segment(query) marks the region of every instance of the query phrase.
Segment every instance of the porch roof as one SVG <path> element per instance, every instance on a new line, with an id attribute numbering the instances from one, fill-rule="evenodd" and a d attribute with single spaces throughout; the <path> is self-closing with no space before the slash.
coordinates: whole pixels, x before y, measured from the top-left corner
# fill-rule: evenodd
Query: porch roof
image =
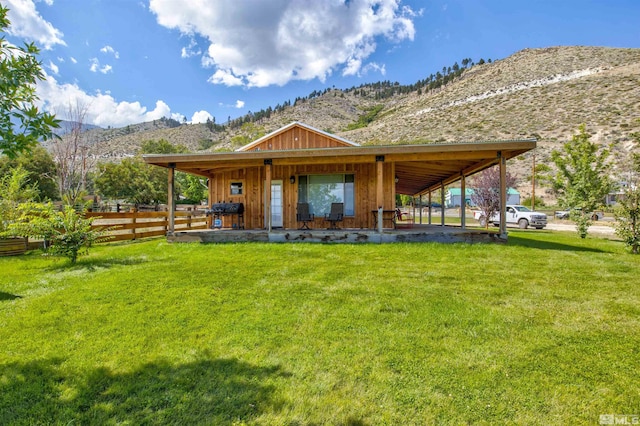
<path id="1" fill-rule="evenodd" d="M 250 151 L 215 153 L 147 155 L 142 156 L 148 164 L 168 168 L 173 166 L 177 170 L 205 177 L 212 177 L 214 173 L 264 165 L 266 160 L 271 160 L 272 165 L 292 165 L 374 163 L 378 160 L 395 163 L 395 173 L 397 178 L 396 193 L 416 196 L 435 189 L 442 184 L 448 184 L 457 180 L 463 175 L 468 176 L 498 163 L 500 154 L 507 159 L 515 157 L 536 147 L 536 139 L 478 142 L 438 143 L 415 145 L 357 146 L 303 149 Z"/>

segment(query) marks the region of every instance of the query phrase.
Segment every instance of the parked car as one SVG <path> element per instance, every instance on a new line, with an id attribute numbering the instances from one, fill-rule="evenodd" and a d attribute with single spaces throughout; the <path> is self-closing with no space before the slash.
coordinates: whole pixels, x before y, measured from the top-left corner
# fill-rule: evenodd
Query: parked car
<path id="1" fill-rule="evenodd" d="M 570 210 L 565 210 L 561 211 L 555 211 L 555 218 L 558 219 L 570 219 Z M 604 218 L 604 212 L 600 211 L 595 211 L 590 213 L 592 221 L 596 221 L 601 220 Z M 576 208 L 575 210 L 581 210 L 577 208 Z"/>
<path id="2" fill-rule="evenodd" d="M 521 205 L 506 205 L 506 224 L 517 224 L 521 229 L 525 229 L 531 226 L 537 229 L 543 229 L 547 224 L 547 215 L 543 213 L 532 211 L 526 207 Z M 486 226 L 487 220 L 482 211 L 473 211 L 474 218 L 478 220 L 481 226 Z M 499 227 L 500 218 L 499 214 L 495 213 L 487 222 Z"/>

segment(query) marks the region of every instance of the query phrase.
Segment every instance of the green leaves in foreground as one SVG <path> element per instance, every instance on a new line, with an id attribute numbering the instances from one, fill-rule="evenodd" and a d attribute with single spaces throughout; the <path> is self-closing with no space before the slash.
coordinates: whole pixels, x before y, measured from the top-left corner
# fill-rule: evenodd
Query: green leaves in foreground
<path id="1" fill-rule="evenodd" d="M 79 212 L 69 205 L 64 206 L 62 211 L 55 210 L 52 204 L 25 203 L 19 206 L 20 215 L 16 222 L 9 226 L 10 231 L 15 235 L 36 238 L 43 238 L 45 242 L 45 252 L 50 255 L 66 257 L 70 260 L 72 264 L 76 262 L 78 256 L 88 253 L 88 248 L 95 243 L 107 241 L 110 237 L 106 235 L 107 229 L 92 229 L 92 223 L 96 218 L 84 218 L 84 210 Z"/>

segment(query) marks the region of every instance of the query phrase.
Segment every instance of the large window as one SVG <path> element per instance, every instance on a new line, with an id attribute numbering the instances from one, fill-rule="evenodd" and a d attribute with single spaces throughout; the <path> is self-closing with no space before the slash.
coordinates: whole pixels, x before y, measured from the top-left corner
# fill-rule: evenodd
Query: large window
<path id="1" fill-rule="evenodd" d="M 330 212 L 332 203 L 344 203 L 344 208 L 345 216 L 354 216 L 355 212 L 354 199 L 354 174 L 338 174 L 336 175 L 317 175 L 299 176 L 298 195 L 299 202 L 305 202 L 309 203 L 310 213 L 320 216 Z"/>

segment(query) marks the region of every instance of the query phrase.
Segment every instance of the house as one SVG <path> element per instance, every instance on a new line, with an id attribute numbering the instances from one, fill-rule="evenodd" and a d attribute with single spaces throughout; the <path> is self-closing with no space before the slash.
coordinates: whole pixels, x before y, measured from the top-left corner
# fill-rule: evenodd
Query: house
<path id="1" fill-rule="evenodd" d="M 461 206 L 461 188 L 449 188 L 446 193 L 445 198 L 445 206 L 448 208 L 457 207 Z M 520 193 L 514 188 L 507 188 L 507 204 L 520 204 Z M 477 205 L 473 202 L 472 195 L 474 194 L 474 190 L 468 187 L 465 191 L 465 201 L 467 206 L 474 207 Z"/>
<path id="2" fill-rule="evenodd" d="M 536 147 L 536 140 L 525 140 L 428 144 L 420 145 L 363 146 L 299 122 L 293 122 L 233 152 L 186 154 L 144 155 L 146 163 L 169 169 L 169 211 L 174 209 L 173 177 L 176 170 L 208 178 L 209 202 L 242 203 L 243 209 L 242 228 L 246 230 L 297 230 L 300 226 L 296 217 L 298 203 L 307 202 L 316 219 L 309 224 L 312 229 L 328 228 L 324 218 L 332 202 L 344 203 L 344 218 L 340 225 L 342 229 L 380 230 L 377 224 L 378 210 L 395 213 L 395 195 L 402 194 L 431 199 L 432 192 L 459 180 L 464 185 L 466 177 L 496 164 L 506 173 L 506 160 Z M 221 228 L 234 229 L 234 217 L 222 217 Z M 383 222 L 383 227 L 390 227 L 390 222 Z M 503 233 L 506 238 L 506 225 Z"/>

